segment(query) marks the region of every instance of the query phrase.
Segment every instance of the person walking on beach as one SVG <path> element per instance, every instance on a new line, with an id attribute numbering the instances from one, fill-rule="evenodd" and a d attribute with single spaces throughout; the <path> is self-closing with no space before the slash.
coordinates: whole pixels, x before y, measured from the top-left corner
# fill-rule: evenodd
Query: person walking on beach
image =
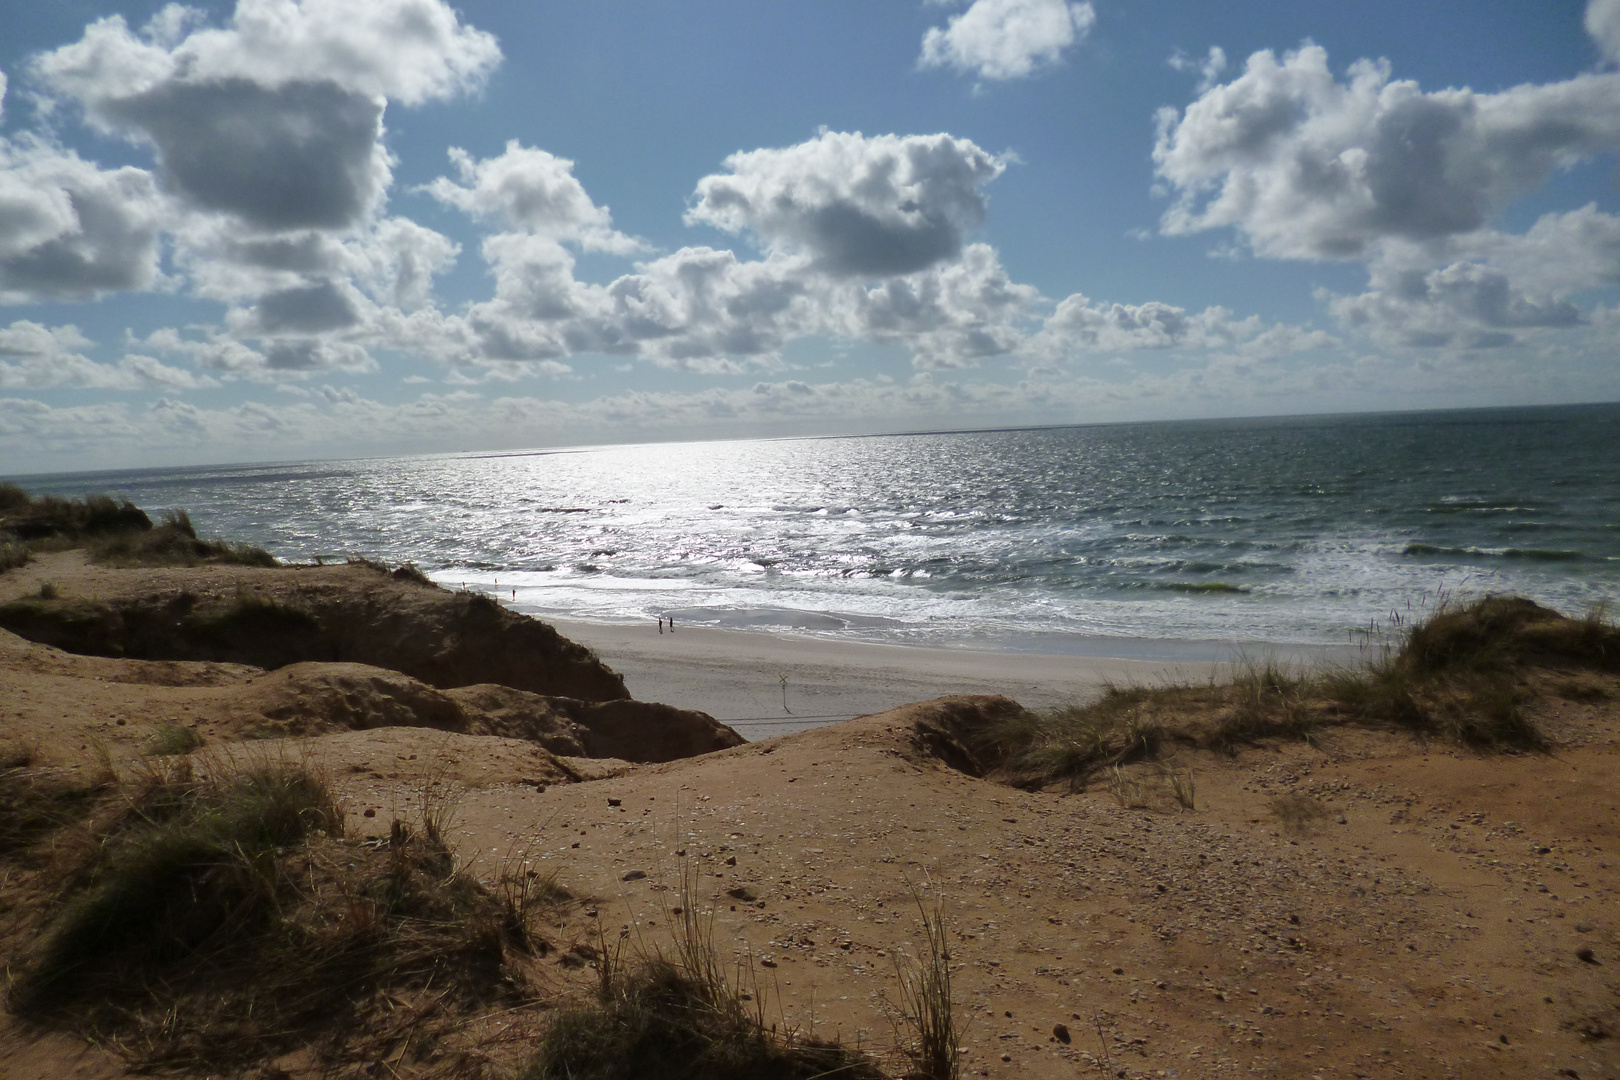
<path id="1" fill-rule="evenodd" d="M 664 634 L 663 618 L 661 615 L 658 619 L 658 623 L 659 633 Z"/>

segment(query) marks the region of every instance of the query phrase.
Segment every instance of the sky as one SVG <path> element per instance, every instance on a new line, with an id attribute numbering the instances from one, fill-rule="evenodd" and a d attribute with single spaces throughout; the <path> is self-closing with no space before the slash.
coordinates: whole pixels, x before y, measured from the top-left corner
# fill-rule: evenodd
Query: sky
<path id="1" fill-rule="evenodd" d="M 581 3 L 413 0 L 242 0 L 186 6 L 132 0 L 0 5 L 0 474 L 697 439 L 1616 400 L 1620 398 L 1620 0 L 797 0 L 597 0 Z"/>

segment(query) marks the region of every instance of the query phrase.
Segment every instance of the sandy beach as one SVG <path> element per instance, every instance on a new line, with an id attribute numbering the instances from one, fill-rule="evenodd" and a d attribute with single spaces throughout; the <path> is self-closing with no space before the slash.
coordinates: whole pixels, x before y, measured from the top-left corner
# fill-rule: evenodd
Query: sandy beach
<path id="1" fill-rule="evenodd" d="M 1107 684 L 1145 685 L 1208 680 L 1221 674 L 1231 663 L 942 648 L 927 648 L 833 640 L 805 635 L 688 627 L 661 634 L 655 626 L 550 620 L 569 639 L 585 644 L 623 676 L 634 697 L 709 713 L 751 740 L 786 734 L 949 694 L 1002 694 L 1034 709 L 1090 700 Z M 1232 645 L 1232 660 L 1276 658 L 1293 665 L 1337 661 L 1345 650 Z"/>

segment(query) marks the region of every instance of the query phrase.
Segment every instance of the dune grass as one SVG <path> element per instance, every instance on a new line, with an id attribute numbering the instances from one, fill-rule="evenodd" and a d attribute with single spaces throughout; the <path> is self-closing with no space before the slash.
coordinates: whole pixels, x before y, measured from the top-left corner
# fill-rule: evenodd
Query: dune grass
<path id="1" fill-rule="evenodd" d="M 117 500 L 102 494 L 67 500 L 56 496 L 33 496 L 14 484 L 0 485 L 0 529 L 24 542 L 53 541 L 73 541 L 122 532 L 151 530 L 152 522 L 145 512 L 127 500 Z"/>
<path id="2" fill-rule="evenodd" d="M 524 1080 L 828 1080 L 882 1080 L 877 1067 L 865 1057 L 836 1044 L 808 1038 L 784 1037 L 758 1025 L 746 1012 L 715 1005 L 704 985 L 669 960 L 649 959 L 614 979 L 604 997 L 560 1010 L 540 1041 L 537 1054 L 520 1076 Z"/>
<path id="3" fill-rule="evenodd" d="M 142 752 L 147 755 L 156 757 L 171 756 L 183 756 L 202 746 L 203 738 L 194 728 L 178 724 L 170 724 L 162 727 L 142 744 Z"/>
<path id="4" fill-rule="evenodd" d="M 145 512 L 127 500 L 116 500 L 106 495 L 93 495 L 78 499 L 65 499 L 54 496 L 33 496 L 15 484 L 0 484 L 0 571 L 26 564 L 32 552 L 87 547 L 92 560 L 104 564 L 134 566 L 186 566 L 214 563 L 272 567 L 280 564 L 268 551 L 250 545 L 200 539 L 185 510 L 168 510 L 155 525 Z"/>
<path id="5" fill-rule="evenodd" d="M 12 858 L 46 835 L 83 819 L 93 811 L 106 786 L 99 780 L 85 782 L 72 777 L 30 768 L 34 754 L 29 746 L 9 742 L 0 752 L 0 859 Z"/>
<path id="6" fill-rule="evenodd" d="M 91 559 L 99 563 L 124 566 L 189 566 L 205 564 L 228 564 L 267 567 L 280 566 L 279 561 L 262 548 L 215 539 L 200 539 L 185 510 L 173 510 L 165 513 L 157 525 L 145 530 L 135 529 L 120 531 L 96 538 L 90 545 Z"/>
<path id="7" fill-rule="evenodd" d="M 140 775 L 100 797 L 99 807 L 77 826 L 67 824 L 51 847 L 63 861 L 48 875 L 59 884 L 59 897 L 33 945 L 11 961 L 8 1008 L 37 1024 L 65 1028 L 119 1049 L 139 1068 L 236 1073 L 296 1046 L 316 1045 L 330 1067 L 376 1059 L 402 1017 L 425 1047 L 454 1023 L 458 1011 L 523 998 L 523 978 L 514 961 L 547 949 L 533 922 L 559 892 L 539 875 L 488 888 L 460 871 L 444 842 L 428 838 L 429 829 L 396 821 L 389 837 L 362 841 L 344 835 L 344 814 L 322 779 L 302 766 L 271 761 L 237 767 L 193 757 L 148 760 Z M 60 815 L 41 825 L 26 817 L 8 825 L 19 844 L 33 843 L 63 820 Z M 388 1025 L 372 1023 L 383 1012 L 393 1016 Z"/>
<path id="8" fill-rule="evenodd" d="M 430 578 L 413 563 L 409 562 L 403 563 L 392 569 L 382 562 L 357 554 L 351 554 L 346 557 L 345 564 L 361 566 L 375 573 L 394 580 L 431 588 L 438 588 Z"/>
<path id="9" fill-rule="evenodd" d="M 989 775 L 1013 785 L 1033 789 L 1063 783 L 1078 791 L 1097 777 L 1111 775 L 1135 784 L 1119 771 L 1137 762 L 1162 762 L 1181 747 L 1230 753 L 1267 740 L 1310 741 L 1346 724 L 1395 730 L 1480 750 L 1546 750 L 1550 744 L 1534 720 L 1535 693 L 1526 676 L 1532 670 L 1620 672 L 1620 630 L 1599 610 L 1575 620 L 1521 598 L 1490 597 L 1445 607 L 1410 629 L 1399 643 L 1358 666 L 1318 673 L 1291 672 L 1271 663 L 1244 663 L 1228 681 L 1197 685 L 1106 687 L 1099 700 L 1082 706 L 1009 715 L 973 730 L 952 732 Z M 1170 784 L 1183 806 L 1192 798 L 1189 777 L 1185 786 Z"/>
<path id="10" fill-rule="evenodd" d="M 31 553 L 26 545 L 0 532 L 0 573 L 26 565 L 30 561 Z"/>
<path id="11" fill-rule="evenodd" d="M 690 865 L 683 861 L 679 904 L 666 909 L 666 921 L 674 927 L 672 956 L 646 947 L 626 958 L 624 939 L 594 951 L 598 975 L 595 998 L 560 1008 L 540 1038 L 535 1054 L 518 1076 L 525 1080 L 884 1080 L 875 1063 L 859 1052 L 767 1023 L 757 986 L 747 991 L 742 984 L 752 969 L 739 966 L 734 974 L 721 958 L 713 934 L 713 909 L 699 910 L 693 896 L 695 885 Z"/>
<path id="12" fill-rule="evenodd" d="M 956 1014 L 951 972 L 951 955 L 942 897 L 926 900 L 918 889 L 911 891 L 919 913 L 923 936 L 919 956 L 908 958 L 897 954 L 895 964 L 900 996 L 900 1017 L 906 1038 L 903 1052 L 913 1066 L 908 1076 L 921 1080 L 958 1080 L 961 1074 L 961 1049 L 965 1028 Z"/>
<path id="13" fill-rule="evenodd" d="M 91 997 L 119 997 L 121 985 L 262 926 L 274 905 L 273 854 L 318 830 L 341 834 L 341 815 L 321 785 L 306 773 L 265 768 L 247 771 L 224 782 L 196 782 L 189 767 L 155 775 L 107 827 L 107 836 L 70 875 L 73 893 L 45 935 L 39 949 L 12 987 L 9 1004 L 25 1014 L 49 1012 Z"/>

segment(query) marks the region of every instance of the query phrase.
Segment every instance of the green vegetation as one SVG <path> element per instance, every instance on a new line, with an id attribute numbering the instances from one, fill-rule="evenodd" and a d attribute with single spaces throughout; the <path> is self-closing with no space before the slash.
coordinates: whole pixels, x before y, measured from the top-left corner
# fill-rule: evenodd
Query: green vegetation
<path id="1" fill-rule="evenodd" d="M 177 724 L 167 725 L 160 729 L 143 744 L 143 752 L 150 756 L 183 756 L 200 747 L 203 743 L 201 735 L 193 728 Z"/>
<path id="2" fill-rule="evenodd" d="M 156 775 L 109 827 L 109 835 L 71 875 L 75 893 L 45 935 L 38 952 L 14 984 L 9 1003 L 23 1013 L 46 1013 L 87 999 L 118 1000 L 135 989 L 151 970 L 161 970 L 215 944 L 224 947 L 241 933 L 261 929 L 271 913 L 275 896 L 274 853 L 318 830 L 341 834 L 341 814 L 321 784 L 300 770 L 254 769 L 222 782 L 195 781 L 189 768 Z"/>
<path id="3" fill-rule="evenodd" d="M 15 484 L 2 484 L 0 488 L 0 531 L 26 543 L 53 542 L 58 546 L 69 546 L 89 538 L 122 532 L 151 530 L 152 523 L 146 514 L 128 500 L 117 500 L 105 495 L 94 495 L 79 499 L 65 499 L 55 496 L 33 497 Z"/>
<path id="4" fill-rule="evenodd" d="M 140 1068 L 234 1073 L 297 1046 L 317 1045 L 331 1067 L 374 1060 L 399 1042 L 397 1024 L 367 1025 L 379 1012 L 403 1009 L 422 1053 L 469 1008 L 522 999 L 523 978 L 507 961 L 548 948 L 530 923 L 558 891 L 539 876 L 492 891 L 459 871 L 447 847 L 397 820 L 389 837 L 365 841 L 344 838 L 343 812 L 321 779 L 301 767 L 266 763 L 206 777 L 187 759 L 152 766 L 121 793 L 99 795 L 99 816 L 62 832 L 51 850 L 80 853 L 57 871 L 61 897 L 34 946 L 12 961 L 9 1007 L 32 1022 L 61 1027 L 116 1045 Z M 65 818 L 60 814 L 42 826 L 27 818 L 11 829 L 20 844 L 34 843 Z M 14 815 L 9 788 L 0 827 Z"/>
<path id="5" fill-rule="evenodd" d="M 0 534 L 0 573 L 26 565 L 31 557 L 31 553 L 25 544 Z"/>
<path id="6" fill-rule="evenodd" d="M 31 552 L 87 547 L 94 561 L 117 565 L 195 565 L 205 563 L 224 563 L 270 567 L 279 564 L 268 552 L 254 546 L 199 539 L 185 510 L 167 511 L 155 527 L 146 513 L 127 500 L 117 500 L 105 495 L 93 495 L 80 499 L 65 499 L 54 496 L 33 497 L 15 484 L 0 484 L 0 572 L 26 563 Z"/>
<path id="7" fill-rule="evenodd" d="M 397 580 L 434 588 L 438 587 L 414 563 L 406 562 L 390 570 L 386 564 L 360 555 L 348 555 L 345 560 L 347 564 L 362 566 L 378 574 Z"/>
<path id="8" fill-rule="evenodd" d="M 1191 801 L 1190 777 L 1183 782 L 1161 762 L 1181 747 L 1229 752 L 1269 739 L 1312 740 L 1345 725 L 1401 730 L 1423 739 L 1443 739 L 1477 750 L 1545 750 L 1549 743 L 1532 716 L 1536 692 L 1529 677 L 1533 670 L 1620 672 L 1620 630 L 1599 611 L 1575 620 L 1521 598 L 1488 597 L 1465 605 L 1449 606 L 1410 629 L 1401 643 L 1360 667 L 1312 675 L 1291 673 L 1273 664 L 1247 664 L 1227 683 L 1154 687 L 1110 687 L 1092 704 L 1038 713 L 1011 714 L 980 728 L 949 733 L 983 773 L 1016 786 L 1034 789 L 1061 783 L 1079 790 L 1100 774 L 1114 777 L 1117 794 L 1139 803 L 1147 795 L 1130 787 L 1145 782 L 1118 772 L 1135 762 L 1160 762 L 1165 783 L 1182 806 Z"/>
<path id="9" fill-rule="evenodd" d="M 278 566 L 280 562 L 262 548 L 219 540 L 204 540 L 198 538 L 185 510 L 167 511 L 158 525 L 147 530 L 133 530 L 108 535 L 90 544 L 93 561 L 114 565 L 165 566 L 217 563 L 270 567 Z"/>

